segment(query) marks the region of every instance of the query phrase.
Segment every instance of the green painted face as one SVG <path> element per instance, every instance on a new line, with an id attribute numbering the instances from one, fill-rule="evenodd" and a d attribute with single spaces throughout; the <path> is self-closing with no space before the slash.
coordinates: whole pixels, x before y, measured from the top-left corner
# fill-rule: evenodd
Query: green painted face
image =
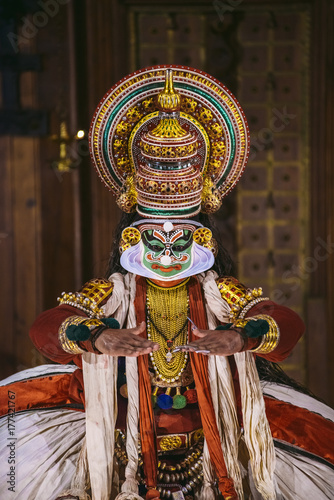
<path id="1" fill-rule="evenodd" d="M 144 248 L 143 261 L 143 265 L 151 272 L 164 279 L 173 278 L 187 270 L 192 264 L 192 246 L 193 244 L 192 231 L 188 229 L 176 229 L 170 232 L 165 232 L 162 228 L 158 227 L 155 229 L 147 229 L 142 232 L 142 240 Z"/>
<path id="2" fill-rule="evenodd" d="M 150 279 L 164 281 L 174 281 L 201 273 L 211 268 L 214 262 L 214 256 L 211 250 L 195 242 L 193 238 L 193 234 L 200 224 L 190 221 L 161 221 L 161 224 L 156 221 L 144 220 L 136 226 L 141 234 L 141 240 L 137 244 L 131 245 L 121 254 L 121 264 L 123 268 L 130 272 Z"/>

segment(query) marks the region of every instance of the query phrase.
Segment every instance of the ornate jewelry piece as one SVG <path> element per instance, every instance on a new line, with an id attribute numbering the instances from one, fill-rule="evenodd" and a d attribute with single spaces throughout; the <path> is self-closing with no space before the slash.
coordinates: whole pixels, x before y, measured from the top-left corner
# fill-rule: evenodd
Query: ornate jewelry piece
<path id="1" fill-rule="evenodd" d="M 149 315 L 149 320 L 156 332 L 161 336 L 162 336 L 166 343 L 167 347 L 166 359 L 168 363 L 172 360 L 173 356 L 171 352 L 171 350 L 174 346 L 174 342 L 185 329 L 187 325 L 188 321 L 187 318 L 184 323 L 178 331 L 174 334 L 172 338 L 168 338 L 159 327 L 157 327 L 153 320 L 152 315 Z"/>
<path id="2" fill-rule="evenodd" d="M 203 227 L 202 228 L 196 229 L 193 234 L 193 238 L 196 243 L 202 245 L 209 242 L 212 238 L 212 233 L 210 229 Z"/>
<path id="3" fill-rule="evenodd" d="M 151 282 L 147 281 L 147 325 L 148 339 L 155 342 L 159 343 L 161 349 L 150 354 L 154 370 L 158 378 L 167 383 L 173 383 L 179 379 L 187 363 L 187 353 L 179 352 L 174 354 L 171 352 L 173 347 L 187 343 L 188 317 L 188 302 L 187 281 L 173 287 L 165 288 L 159 287 Z"/>
<path id="4" fill-rule="evenodd" d="M 140 242 L 141 236 L 140 231 L 137 229 L 133 227 L 129 227 L 125 229 L 124 229 L 122 233 L 122 238 L 125 242 L 130 244 L 131 246 L 135 245 Z"/>
<path id="5" fill-rule="evenodd" d="M 279 343 L 280 335 L 279 327 L 272 317 L 265 315 L 257 315 L 251 318 L 245 318 L 246 315 L 253 306 L 260 302 L 269 300 L 269 297 L 262 297 L 262 288 L 246 289 L 237 279 L 230 277 L 216 280 L 218 288 L 223 299 L 227 301 L 231 308 L 230 319 L 232 323 L 236 326 L 244 328 L 247 322 L 251 320 L 262 319 L 267 321 L 269 325 L 269 331 L 262 338 L 260 345 L 251 351 L 260 354 L 267 354 L 273 351 Z"/>
<path id="6" fill-rule="evenodd" d="M 73 293 L 62 292 L 61 296 L 57 300 L 61 306 L 61 304 L 65 304 L 70 305 L 83 311 L 91 318 L 104 318 L 104 311 L 100 308 L 113 291 L 113 283 L 107 280 L 101 279 L 95 279 L 88 282 L 81 288 L 80 292 Z"/>
<path id="7" fill-rule="evenodd" d="M 251 319 L 262 319 L 266 320 L 269 324 L 269 329 L 268 333 L 264 335 L 260 344 L 257 348 L 250 350 L 259 354 L 267 354 L 273 351 L 277 346 L 279 342 L 280 336 L 280 331 L 278 326 L 276 322 L 272 317 L 265 315 L 258 315 Z"/>
<path id="8" fill-rule="evenodd" d="M 104 313 L 97 305 L 94 300 L 93 300 L 78 292 L 72 293 L 71 291 L 70 293 L 62 292 L 61 296 L 57 299 L 60 305 L 65 304 L 70 305 L 85 312 L 90 318 L 95 317 L 100 318 L 104 317 Z"/>
<path id="9" fill-rule="evenodd" d="M 244 306 L 238 316 L 238 319 L 243 319 L 251 308 L 260 302 L 270 300 L 269 297 L 258 297 L 256 298 L 255 298 L 249 302 Z"/>
<path id="10" fill-rule="evenodd" d="M 256 304 L 262 301 L 270 300 L 267 298 L 263 298 L 262 295 L 263 292 L 261 287 L 252 289 L 247 288 L 235 278 L 231 277 L 224 277 L 216 280 L 217 285 L 222 297 L 229 305 L 231 309 L 230 318 L 232 322 L 237 319 L 243 319 L 248 311 Z"/>
<path id="11" fill-rule="evenodd" d="M 85 324 L 91 331 L 99 326 L 104 325 L 97 319 L 88 319 L 84 317 L 80 316 L 71 316 L 66 319 L 61 325 L 59 329 L 58 336 L 61 347 L 66 352 L 74 354 L 81 354 L 85 352 L 84 350 L 79 347 L 76 341 L 72 341 L 68 339 L 66 332 L 67 328 L 72 325 L 80 325 Z"/>
<path id="12" fill-rule="evenodd" d="M 200 212 L 213 213 L 219 209 L 222 198 L 230 192 L 240 179 L 247 161 L 249 150 L 249 130 L 243 111 L 235 98 L 225 86 L 209 75 L 197 70 L 183 66 L 160 65 L 138 71 L 122 79 L 102 99 L 94 115 L 90 130 L 90 147 L 93 162 L 103 182 L 116 196 L 118 205 L 125 212 L 137 211 L 141 216 L 157 219 L 171 219 L 190 218 Z"/>
<path id="13" fill-rule="evenodd" d="M 126 249 L 127 249 L 139 243 L 141 239 L 141 234 L 139 230 L 137 228 L 133 227 L 128 227 L 123 230 L 119 244 L 119 251 L 121 255 Z"/>
<path id="14" fill-rule="evenodd" d="M 207 228 L 203 227 L 198 229 L 194 232 L 193 237 L 194 242 L 204 247 L 209 249 L 214 255 L 215 257 L 218 253 L 218 246 L 216 240 L 213 238 L 211 230 Z"/>

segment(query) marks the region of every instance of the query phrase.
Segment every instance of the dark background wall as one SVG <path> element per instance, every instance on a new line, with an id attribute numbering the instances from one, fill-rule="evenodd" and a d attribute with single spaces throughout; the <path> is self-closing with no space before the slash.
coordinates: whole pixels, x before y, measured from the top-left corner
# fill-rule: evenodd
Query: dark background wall
<path id="1" fill-rule="evenodd" d="M 306 336 L 285 363 L 285 369 L 329 402 L 334 400 L 333 353 L 333 223 L 333 55 L 334 3 L 326 1 L 196 0 L 157 2 L 145 0 L 20 0 L 16 2 L 0 0 L 0 170 L 1 174 L 0 257 L 2 282 L 0 307 L 1 327 L 1 376 L 44 362 L 28 339 L 29 327 L 38 313 L 56 305 L 56 298 L 63 290 L 73 291 L 91 277 L 104 275 L 112 241 L 112 234 L 120 215 L 112 197 L 102 185 L 90 164 L 86 136 L 79 141 L 74 137 L 79 129 L 87 131 L 94 109 L 106 91 L 121 77 L 144 66 L 169 63 L 189 65 L 208 72 L 220 80 L 236 94 L 248 117 L 252 139 L 250 162 L 242 181 L 215 218 L 226 244 L 237 263 L 239 278 L 250 286 L 263 286 L 265 294 L 294 309 L 302 315 L 307 325 Z"/>

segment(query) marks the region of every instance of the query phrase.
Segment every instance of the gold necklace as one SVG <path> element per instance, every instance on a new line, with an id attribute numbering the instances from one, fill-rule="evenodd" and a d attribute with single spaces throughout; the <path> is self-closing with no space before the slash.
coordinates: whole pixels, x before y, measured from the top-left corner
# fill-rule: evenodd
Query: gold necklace
<path id="1" fill-rule="evenodd" d="M 179 379 L 187 363 L 188 354 L 181 352 L 173 353 L 171 348 L 187 343 L 188 319 L 188 299 L 187 284 L 189 279 L 173 287 L 162 288 L 147 280 L 147 298 L 146 302 L 147 312 L 147 327 L 148 339 L 159 344 L 161 349 L 150 354 L 154 370 L 157 377 L 162 381 L 168 383 L 173 383 Z"/>

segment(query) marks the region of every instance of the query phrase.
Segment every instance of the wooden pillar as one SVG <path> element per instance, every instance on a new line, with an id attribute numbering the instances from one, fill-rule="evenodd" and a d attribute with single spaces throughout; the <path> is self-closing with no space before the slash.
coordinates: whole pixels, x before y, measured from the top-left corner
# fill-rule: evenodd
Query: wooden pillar
<path id="1" fill-rule="evenodd" d="M 1 324 L 1 351 L 0 378 L 5 377 L 15 372 L 45 362 L 44 358 L 33 347 L 28 334 L 31 324 L 42 310 L 56 305 L 57 296 L 63 290 L 75 290 L 75 245 L 73 181 L 69 174 L 62 176 L 52 168 L 52 162 L 59 156 L 59 146 L 51 140 L 50 135 L 59 133 L 59 111 L 61 106 L 68 108 L 68 88 L 67 35 L 63 36 L 63 29 L 67 24 L 67 8 L 60 7 L 55 16 L 49 18 L 47 26 L 39 28 L 31 38 L 19 38 L 25 40 L 19 46 L 19 54 L 43 60 L 43 64 L 34 71 L 24 66 L 17 80 L 17 108 L 13 109 L 13 121 L 15 125 L 16 114 L 27 115 L 30 109 L 37 114 L 48 115 L 49 130 L 37 131 L 33 129 L 33 122 L 17 130 L 5 125 L 1 130 L 0 143 L 0 194 L 1 204 L 0 227 L 0 261 L 2 281 L 2 290 L 0 310 Z M 12 109 L 7 101 L 10 89 L 8 85 L 3 105 L 9 115 Z M 3 28 L 2 35 L 6 41 L 7 32 Z M 63 102 L 59 100 L 62 88 Z M 34 18 L 29 16 L 31 23 Z"/>
<path id="2" fill-rule="evenodd" d="M 334 160 L 334 147 L 333 143 L 334 131 L 334 43 L 333 39 L 334 19 L 334 4 L 325 0 L 313 1 L 312 30 L 312 39 L 311 46 L 312 50 L 310 84 L 311 126 L 311 177 L 310 182 L 311 190 L 310 197 L 311 201 L 310 214 L 310 254 L 317 262 L 317 270 L 311 274 L 308 307 L 309 312 L 308 347 L 308 359 L 309 363 L 308 378 L 310 388 L 317 394 L 329 402 L 334 402 L 334 344 L 332 332 L 334 327 L 333 301 L 334 297 L 334 273 L 333 264 L 334 242 L 334 208 L 333 204 L 334 182 L 333 168 Z"/>
<path id="3" fill-rule="evenodd" d="M 1 172 L 3 193 L 1 197 L 3 203 L 1 232 L 0 253 L 2 284 L 2 294 L 0 314 L 2 319 L 1 338 L 2 353 L 1 366 L 2 375 L 4 376 L 38 363 L 38 359 L 27 334 L 32 323 L 41 309 L 42 292 L 41 285 L 41 207 L 39 173 L 39 139 L 33 138 L 4 137 L 0 137 Z"/>

